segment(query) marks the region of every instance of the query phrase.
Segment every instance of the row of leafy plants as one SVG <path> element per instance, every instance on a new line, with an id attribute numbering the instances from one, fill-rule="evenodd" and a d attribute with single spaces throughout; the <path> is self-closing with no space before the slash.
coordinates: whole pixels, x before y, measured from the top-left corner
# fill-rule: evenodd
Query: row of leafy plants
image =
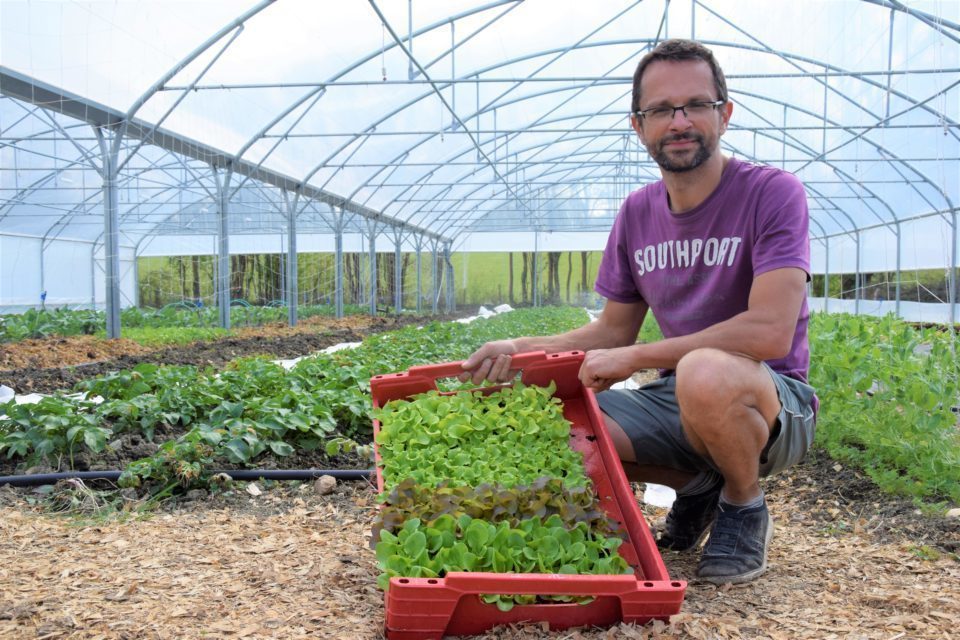
<path id="1" fill-rule="evenodd" d="M 410 327 L 370 337 L 358 348 L 303 358 L 290 369 L 262 359 L 242 359 L 220 372 L 188 366 L 142 365 L 82 382 L 76 389 L 83 396 L 53 395 L 35 404 L 0 403 L 0 452 L 22 469 L 45 464 L 57 469 L 71 469 L 78 453 L 96 457 L 126 432 L 134 432 L 160 445 L 156 454 L 134 462 L 125 469 L 121 481 L 125 486 L 139 486 L 152 493 L 206 485 L 218 464 L 257 466 L 258 458 L 268 451 L 279 457 L 323 447 L 328 456 L 371 443 L 372 429 L 369 413 L 369 382 L 371 375 L 403 370 L 413 365 L 461 359 L 485 341 L 516 334 L 548 334 L 578 326 L 586 320 L 584 312 L 566 307 L 548 310 L 522 310 L 472 323 L 431 323 L 421 328 Z"/>
<path id="2" fill-rule="evenodd" d="M 890 315 L 882 318 L 820 313 L 810 316 L 811 381 L 822 403 L 817 422 L 817 442 L 833 458 L 862 468 L 885 491 L 924 500 L 960 503 L 960 421 L 957 414 L 960 403 L 960 344 L 955 333 L 948 330 L 915 327 Z"/>
<path id="3" fill-rule="evenodd" d="M 834 314 L 811 315 L 811 380 L 821 399 L 817 441 L 833 457 L 865 469 L 880 486 L 889 491 L 924 499 L 960 501 L 960 445 L 955 408 L 960 394 L 956 335 L 934 329 L 919 329 L 896 319 Z M 113 438 L 114 430 L 135 429 L 150 435 L 204 424 L 216 431 L 208 419 L 217 408 L 216 420 L 226 420 L 230 395 L 220 401 L 216 372 L 169 367 L 123 371 L 86 383 L 82 391 L 92 384 L 128 390 L 101 404 L 55 396 L 31 408 L 4 408 L 9 417 L 0 423 L 0 454 L 21 462 L 25 469 L 38 461 L 69 468 L 71 453 L 102 450 Z M 519 311 L 469 325 L 456 323 L 432 324 L 421 330 L 410 328 L 369 338 L 362 347 L 344 353 L 305 359 L 291 372 L 276 370 L 277 376 L 291 376 L 288 388 L 297 377 L 317 383 L 302 393 L 318 390 L 329 396 L 326 404 L 340 435 L 367 443 L 369 436 L 367 385 L 371 374 L 403 370 L 412 365 L 463 358 L 483 340 L 519 334 L 547 334 L 581 324 L 586 318 L 578 309 L 562 308 Z M 217 437 L 194 432 L 180 443 L 181 450 L 194 450 L 193 458 L 205 461 L 208 451 L 199 445 Z M 244 397 L 244 420 L 271 407 L 255 408 L 258 402 L 274 401 L 273 395 L 250 389 Z M 261 377 L 268 364 L 236 363 L 232 368 L 241 376 Z M 645 323 L 643 339 L 657 338 Z M 266 436 L 265 443 L 280 440 Z"/>
<path id="4" fill-rule="evenodd" d="M 541 574 L 629 574 L 633 570 L 617 552 L 623 541 L 617 525 L 602 512 L 583 464 L 582 455 L 569 447 L 570 423 L 564 418 L 561 401 L 553 396 L 555 389 L 519 384 L 489 393 L 467 390 L 444 394 L 432 391 L 407 399 L 391 401 L 373 413 L 382 426 L 375 439 L 382 463 L 383 504 L 374 528 L 377 534 L 376 553 L 381 570 L 378 585 L 387 590 L 391 577 L 438 578 L 454 571 Z M 481 599 L 507 612 L 517 604 L 532 604 L 538 601 L 589 602 L 591 597 L 484 594 Z"/>
<path id="5" fill-rule="evenodd" d="M 104 333 L 105 313 L 97 310 L 57 308 L 53 309 L 30 309 L 20 314 L 0 314 L 0 342 L 13 342 L 25 339 L 39 339 L 55 336 L 92 335 Z M 218 309 L 214 307 L 204 307 L 185 302 L 168 305 L 160 309 L 131 307 L 121 311 L 121 327 L 126 328 L 148 328 L 157 329 L 180 328 L 216 328 L 219 323 Z M 247 304 L 238 304 L 231 307 L 231 325 L 235 327 L 257 326 L 270 322 L 285 322 L 289 316 L 287 306 L 254 306 Z M 298 317 L 304 319 L 316 316 L 332 316 L 336 313 L 333 305 L 311 305 L 298 307 Z M 367 309 L 354 305 L 344 307 L 347 314 L 363 313 Z"/>

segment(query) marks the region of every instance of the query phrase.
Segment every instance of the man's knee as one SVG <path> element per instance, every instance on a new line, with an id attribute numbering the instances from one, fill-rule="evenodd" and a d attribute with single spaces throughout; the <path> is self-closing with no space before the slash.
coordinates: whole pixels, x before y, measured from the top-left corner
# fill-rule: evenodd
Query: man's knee
<path id="1" fill-rule="evenodd" d="M 684 415 L 703 414 L 710 415 L 715 420 L 727 415 L 729 411 L 740 411 L 743 407 L 757 409 L 770 425 L 780 408 L 775 384 L 762 364 L 744 357 L 717 349 L 705 348 L 692 351 L 684 356 L 678 363 L 676 370 L 676 390 L 678 403 Z"/>
<path id="2" fill-rule="evenodd" d="M 676 370 L 676 389 L 678 400 L 681 404 L 688 403 L 697 404 L 706 403 L 711 405 L 731 401 L 731 395 L 738 395 L 742 382 L 738 373 L 741 363 L 737 362 L 741 358 L 721 350 L 710 348 L 702 348 L 690 352 L 679 360 Z"/>

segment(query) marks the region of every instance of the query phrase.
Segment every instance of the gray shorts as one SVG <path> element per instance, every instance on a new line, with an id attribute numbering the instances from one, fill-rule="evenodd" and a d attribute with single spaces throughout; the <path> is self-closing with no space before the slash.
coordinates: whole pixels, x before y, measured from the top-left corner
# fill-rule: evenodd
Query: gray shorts
<path id="1" fill-rule="evenodd" d="M 601 410 L 618 423 L 632 442 L 638 465 L 663 466 L 690 472 L 719 471 L 711 461 L 700 456 L 691 446 L 682 429 L 675 390 L 676 380 L 672 374 L 633 390 L 607 390 L 596 395 Z M 769 440 L 760 457 L 760 477 L 775 474 L 799 462 L 805 455 L 813 442 L 815 433 L 814 388 L 800 381 L 777 373 L 764 363 L 775 383 L 781 404 L 781 409 Z"/>

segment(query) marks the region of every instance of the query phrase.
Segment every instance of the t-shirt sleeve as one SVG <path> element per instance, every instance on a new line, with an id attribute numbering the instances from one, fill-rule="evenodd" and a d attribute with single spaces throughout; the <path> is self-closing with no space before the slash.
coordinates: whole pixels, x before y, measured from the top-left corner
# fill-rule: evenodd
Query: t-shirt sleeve
<path id="1" fill-rule="evenodd" d="M 794 267 L 803 269 L 810 279 L 809 216 L 806 194 L 803 185 L 793 174 L 780 172 L 765 185 L 759 201 L 753 255 L 753 277 L 779 268 Z"/>
<path id="2" fill-rule="evenodd" d="M 633 262 L 629 253 L 626 237 L 628 224 L 626 213 L 629 201 L 629 197 L 621 207 L 610 234 L 602 258 L 594 288 L 596 292 L 605 298 L 615 302 L 626 303 L 641 302 L 643 298 L 637 289 L 633 276 Z"/>

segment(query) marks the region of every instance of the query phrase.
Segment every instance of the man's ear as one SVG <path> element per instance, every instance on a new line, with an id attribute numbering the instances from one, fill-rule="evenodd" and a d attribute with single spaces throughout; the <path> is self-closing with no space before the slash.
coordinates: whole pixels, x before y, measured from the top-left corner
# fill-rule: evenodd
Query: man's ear
<path id="1" fill-rule="evenodd" d="M 722 135 L 727 130 L 728 124 L 732 114 L 733 110 L 733 103 L 728 99 L 726 103 L 721 107 L 721 123 L 720 134 Z"/>
<path id="2" fill-rule="evenodd" d="M 639 137 L 642 144 L 646 145 L 644 134 L 640 117 L 635 114 L 630 114 L 630 122 L 632 127 Z"/>

